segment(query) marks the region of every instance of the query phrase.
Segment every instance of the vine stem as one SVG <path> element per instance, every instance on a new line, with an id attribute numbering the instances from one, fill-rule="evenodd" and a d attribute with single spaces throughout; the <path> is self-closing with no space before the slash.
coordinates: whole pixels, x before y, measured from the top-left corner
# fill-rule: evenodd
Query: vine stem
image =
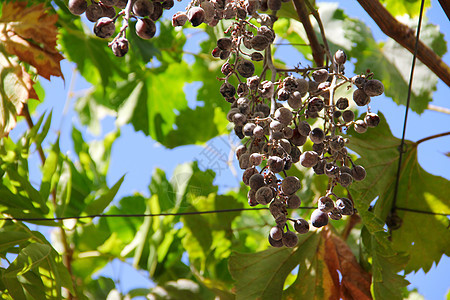
<path id="1" fill-rule="evenodd" d="M 438 106 L 430 104 L 428 104 L 427 109 L 434 111 L 443 113 L 448 114 L 450 114 L 450 109 L 448 108 Z"/>
<path id="2" fill-rule="evenodd" d="M 417 141 L 415 144 L 418 145 L 423 142 L 433 139 L 445 136 L 450 135 L 450 131 L 448 132 L 437 134 L 423 138 Z"/>
<path id="3" fill-rule="evenodd" d="M 335 118 L 334 114 L 335 108 L 335 101 L 334 97 L 337 79 L 337 76 L 332 76 L 332 81 L 329 89 L 330 99 L 330 103 L 332 107 L 332 116 L 331 133 L 331 137 L 334 137 L 335 135 L 335 128 L 336 130 L 335 122 Z"/>
<path id="4" fill-rule="evenodd" d="M 320 67 L 324 65 L 323 48 L 320 44 L 315 33 L 310 20 L 308 11 L 304 3 L 309 1 L 297 0 L 293 0 L 293 5 L 302 24 L 304 28 L 310 44 L 314 61 Z"/>
<path id="5" fill-rule="evenodd" d="M 272 83 L 275 83 L 276 79 L 276 75 L 277 73 L 272 60 L 271 50 L 271 46 L 267 46 L 269 47 L 265 50 L 266 52 L 266 59 L 267 67 L 270 69 L 271 73 L 271 79 Z M 271 98 L 271 104 L 270 115 L 273 116 L 275 112 L 276 108 L 275 91 Z"/>
<path id="6" fill-rule="evenodd" d="M 301 73 L 313 70 L 317 70 L 325 68 L 322 66 L 323 67 L 318 67 L 300 68 L 292 68 L 288 69 L 276 68 L 276 72 L 280 73 L 285 72 L 292 72 Z"/>

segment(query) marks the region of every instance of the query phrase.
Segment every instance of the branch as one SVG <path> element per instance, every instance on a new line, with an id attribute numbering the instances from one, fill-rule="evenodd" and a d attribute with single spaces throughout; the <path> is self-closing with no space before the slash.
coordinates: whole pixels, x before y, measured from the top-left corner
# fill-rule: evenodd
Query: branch
<path id="1" fill-rule="evenodd" d="M 364 9 L 377 24 L 382 31 L 412 53 L 414 53 L 415 38 L 414 31 L 404 24 L 396 20 L 384 7 L 378 0 L 357 0 Z M 419 41 L 418 47 L 417 58 L 429 68 L 433 72 L 446 84 L 450 87 L 450 69 L 436 53 L 421 41 Z M 447 1 L 439 1 L 443 3 Z"/>
<path id="2" fill-rule="evenodd" d="M 447 16 L 450 22 L 450 2 L 447 0 L 439 0 L 439 2 L 442 8 Z"/>
<path id="3" fill-rule="evenodd" d="M 423 142 L 433 139 L 441 137 L 450 135 L 450 132 L 447 132 L 443 133 L 437 134 L 423 138 L 417 141 L 415 144 L 418 145 Z"/>
<path id="4" fill-rule="evenodd" d="M 311 47 L 313 58 L 317 66 L 324 66 L 324 51 L 318 40 L 311 23 L 307 9 L 303 0 L 293 0 L 293 4 L 299 18 L 304 28 L 308 38 Z"/>
<path id="5" fill-rule="evenodd" d="M 305 0 L 305 2 L 315 19 L 318 24 L 320 32 L 325 49 L 325 53 L 328 58 L 329 62 L 333 65 L 333 69 L 336 73 L 338 71 L 334 60 L 331 53 L 327 40 L 325 33 L 325 30 L 319 14 L 317 10 L 314 7 L 309 1 L 310 0 Z"/>
<path id="6" fill-rule="evenodd" d="M 450 109 L 444 107 L 436 106 L 437 105 L 428 104 L 427 110 L 428 109 L 434 111 L 443 113 L 448 114 L 450 114 Z"/>

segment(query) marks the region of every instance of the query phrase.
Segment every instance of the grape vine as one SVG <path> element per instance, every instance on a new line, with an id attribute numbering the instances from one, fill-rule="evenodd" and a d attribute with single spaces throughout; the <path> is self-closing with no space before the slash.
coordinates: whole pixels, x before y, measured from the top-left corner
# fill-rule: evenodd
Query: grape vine
<path id="1" fill-rule="evenodd" d="M 351 215 L 355 213 L 353 198 L 335 194 L 335 187 L 339 185 L 346 188 L 354 181 L 362 181 L 366 175 L 365 167 L 354 164 L 346 147 L 348 140 L 343 135 L 350 126 L 358 133 L 364 133 L 368 127 L 376 127 L 381 119 L 368 106 L 372 98 L 384 93 L 384 85 L 369 72 L 349 78 L 345 76 L 346 53 L 340 50 L 330 53 L 322 30 L 328 64 L 324 66 L 282 70 L 275 68 L 272 55 L 272 46 L 276 37 L 273 26 L 277 19 L 276 13 L 282 6 L 282 0 L 192 0 L 184 11 L 175 13 L 172 19 L 172 26 L 184 26 L 188 21 L 195 27 L 203 23 L 214 26 L 225 20 L 229 25 L 211 53 L 214 58 L 224 60 L 221 71 L 225 77 L 219 78 L 222 83 L 219 92 L 230 105 L 227 118 L 234 126 L 234 132 L 243 142 L 235 151 L 240 167 L 243 171 L 242 182 L 250 188 L 247 197 L 249 206 L 268 205 L 276 224 L 271 228 L 268 239 L 273 247 L 294 247 L 298 240 L 296 233 L 304 234 L 310 230 L 309 222 L 304 219 L 293 219 L 288 216 L 288 209 L 298 209 L 302 201 L 296 193 L 303 186 L 296 176 L 287 176 L 286 172 L 296 163 L 328 178 L 328 187 L 317 201 L 317 208 L 311 214 L 310 221 L 312 226 L 319 228 L 328 224 L 329 219 L 338 220 L 344 215 Z M 115 56 L 124 56 L 128 51 L 126 32 L 130 18 L 136 18 L 136 35 L 148 40 L 155 35 L 156 27 L 154 22 L 160 18 L 163 10 L 173 8 L 174 0 L 155 1 L 145 0 L 127 1 L 110 0 L 94 1 L 88 6 L 86 0 L 71 0 L 68 5 L 71 12 L 78 15 L 85 12 L 88 19 L 95 23 L 94 33 L 101 38 L 111 38 L 116 31 L 115 22 L 121 15 L 123 24 L 119 32 L 109 44 Z M 355 87 L 351 100 L 358 106 L 368 108 L 362 119 L 355 119 L 355 114 L 350 108 L 350 99 L 343 97 L 336 99 L 336 90 Z M 309 139 L 312 143 L 312 150 L 300 149 Z M 257 75 L 255 64 L 262 64 L 262 71 Z M 116 14 L 115 6 L 121 10 Z M 263 13 L 270 10 L 271 14 Z"/>

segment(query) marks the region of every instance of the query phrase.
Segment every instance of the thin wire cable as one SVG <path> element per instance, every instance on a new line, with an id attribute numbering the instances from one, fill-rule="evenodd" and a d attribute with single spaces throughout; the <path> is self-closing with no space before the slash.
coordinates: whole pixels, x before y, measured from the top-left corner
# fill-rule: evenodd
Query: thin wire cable
<path id="1" fill-rule="evenodd" d="M 133 217 L 147 217 L 170 216 L 195 215 L 204 214 L 219 213 L 234 212 L 250 210 L 262 210 L 269 209 L 265 207 L 263 208 L 250 208 L 230 209 L 203 211 L 188 212 L 170 213 L 146 214 L 97 214 L 81 216 L 62 217 L 46 218 L 30 218 L 24 217 L 26 218 L 5 217 L 0 219 L 1 220 L 6 220 L 29 221 L 55 221 L 73 219 L 77 219 L 98 218 L 96 217 L 103 218 L 113 218 L 120 217 L 124 218 Z"/>
<path id="2" fill-rule="evenodd" d="M 245 208 L 227 209 L 217 210 L 201 211 L 187 212 L 169 213 L 147 214 L 97 214 L 81 216 L 62 217 L 46 218 L 26 218 L 6 217 L 0 218 L 0 220 L 30 221 L 58 221 L 62 220 L 77 219 L 98 218 L 113 218 L 120 217 L 124 218 L 133 217 L 148 217 L 171 216 L 196 215 L 206 214 L 221 213 L 239 212 L 243 211 L 247 211 L 268 210 L 268 207 L 261 207 L 259 208 Z M 317 207 L 300 207 L 300 209 L 314 209 Z"/>
<path id="3" fill-rule="evenodd" d="M 424 211 L 415 209 L 399 207 L 396 207 L 397 210 L 399 210 L 411 212 L 425 214 L 433 215 L 450 216 L 450 213 L 439 213 L 427 211 Z"/>
<path id="4" fill-rule="evenodd" d="M 404 151 L 405 141 L 406 128 L 411 96 L 413 76 L 414 76 L 414 72 L 419 41 L 420 31 L 422 21 L 424 6 L 424 0 L 422 0 L 420 10 L 417 30 L 416 37 L 414 52 L 413 57 L 410 74 L 408 90 L 403 129 L 401 142 L 399 150 L 400 152 L 397 170 L 396 180 L 394 190 L 394 197 L 391 209 L 391 215 L 395 212 L 396 208 L 396 204 L 398 193 L 399 182 L 402 163 L 402 159 Z"/>
<path id="5" fill-rule="evenodd" d="M 57 221 L 73 219 L 85 219 L 92 218 L 90 219 L 99 218 L 115 218 L 119 217 L 123 218 L 136 217 L 148 217 L 171 216 L 196 215 L 206 214 L 221 213 L 239 212 L 246 211 L 251 211 L 268 210 L 268 207 L 262 207 L 258 208 L 243 208 L 229 209 L 217 210 L 203 211 L 189 212 L 169 213 L 147 214 L 99 214 L 80 216 L 61 217 L 47 218 L 28 218 L 4 217 L 0 218 L 0 221 Z M 415 209 L 407 208 L 397 207 L 398 210 L 406 211 L 431 215 L 435 215 L 450 216 L 450 213 L 446 213 L 425 211 Z M 318 207 L 310 206 L 303 206 L 298 209 L 315 209 Z"/>

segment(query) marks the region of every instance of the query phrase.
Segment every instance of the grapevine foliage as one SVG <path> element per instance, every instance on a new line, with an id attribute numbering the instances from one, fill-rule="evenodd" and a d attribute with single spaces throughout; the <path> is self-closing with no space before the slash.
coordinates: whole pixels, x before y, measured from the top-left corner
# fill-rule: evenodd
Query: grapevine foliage
<path id="1" fill-rule="evenodd" d="M 396 201 L 394 195 L 400 140 L 393 136 L 383 115 L 370 108 L 383 93 L 399 104 L 405 104 L 410 64 L 405 50 L 392 41 L 377 43 L 363 21 L 350 18 L 336 5 L 311 1 L 268 0 L 192 0 L 182 8 L 172 0 L 55 0 L 53 8 L 36 0 L 1 3 L 0 90 L 0 210 L 4 219 L 0 223 L 0 293 L 4 299 L 103 299 L 115 297 L 165 299 L 401 299 L 408 296 L 404 272 L 427 270 L 449 252 L 448 216 L 411 213 L 406 209 L 441 212 L 450 207 L 444 188 L 449 180 L 426 173 L 417 162 L 417 143 L 406 141 Z M 169 180 L 164 171 L 156 168 L 151 177 L 148 197 L 143 192 L 121 193 L 121 186 L 126 184 L 126 174 L 109 183 L 113 144 L 122 137 L 119 128 L 127 123 L 168 148 L 204 143 L 228 132 L 241 142 L 233 149 L 241 183 L 238 189 L 223 192 L 214 184 L 215 172 L 200 167 L 197 161 L 177 166 Z M 81 76 L 93 86 L 75 101 L 79 119 L 93 131 L 100 132 L 102 115 L 114 115 L 117 129 L 97 141 L 86 142 L 84 132 L 72 126 L 73 155 L 64 153 L 61 134 L 52 137 L 52 113 L 42 115 L 35 121 L 29 116 L 36 104 L 31 99 L 45 100 L 37 77 L 64 76 L 59 63 L 64 57 L 75 64 Z M 144 270 L 156 287 L 145 286 L 128 291 L 120 290 L 112 278 L 97 275 L 114 259 L 132 264 L 137 270 Z M 419 113 L 425 110 L 437 85 L 432 71 L 419 62 L 411 96 L 411 109 Z M 413 28 L 419 2 L 386 0 L 380 2 L 394 15 L 408 15 L 408 24 Z M 435 25 L 424 24 L 425 42 L 441 57 L 446 51 L 444 38 Z M 17 140 L 7 137 L 21 115 L 26 118 L 30 128 Z M 305 61 L 295 62 L 278 53 L 283 42 L 289 42 Z M 43 162 L 38 181 L 30 180 L 35 150 Z M 204 32 L 199 51 L 191 52 L 189 36 Z M 33 224 L 55 229 L 51 238 L 31 229 Z M 310 35 L 318 36 L 323 63 L 317 64 L 317 51 Z M 192 103 L 186 84 L 200 84 Z M 83 218 L 100 214 L 123 216 L 119 217 Z M 200 214 L 206 211 L 229 210 L 233 212 Z M 354 75 L 345 70 L 354 64 Z M 249 206 L 263 209 L 248 211 Z M 169 10 L 169 19 L 162 17 Z"/>

